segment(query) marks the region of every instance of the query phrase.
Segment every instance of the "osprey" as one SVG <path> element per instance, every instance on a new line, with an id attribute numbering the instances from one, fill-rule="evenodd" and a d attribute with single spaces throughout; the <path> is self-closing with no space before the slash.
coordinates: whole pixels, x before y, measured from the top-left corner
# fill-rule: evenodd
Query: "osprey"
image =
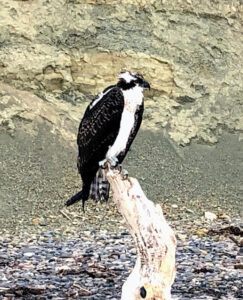
<path id="1" fill-rule="evenodd" d="M 126 71 L 119 74 L 119 79 L 117 84 L 108 87 L 89 104 L 85 112 L 80 124 L 77 137 L 78 151 L 77 166 L 83 182 L 82 190 L 70 198 L 66 203 L 67 207 L 82 199 L 83 207 L 85 202 L 89 197 L 95 200 L 108 200 L 109 194 L 109 184 L 102 169 L 108 161 L 114 167 L 122 163 L 138 131 L 141 124 L 144 107 L 143 100 L 143 90 L 150 87 L 149 82 L 145 81 L 142 75 Z"/>

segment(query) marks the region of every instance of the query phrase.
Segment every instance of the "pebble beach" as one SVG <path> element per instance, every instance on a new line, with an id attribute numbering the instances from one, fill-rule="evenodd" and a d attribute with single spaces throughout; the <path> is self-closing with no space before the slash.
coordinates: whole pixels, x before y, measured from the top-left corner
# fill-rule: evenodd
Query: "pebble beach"
<path id="1" fill-rule="evenodd" d="M 23 299 L 95 299 L 108 299 L 117 300 L 121 298 L 121 286 L 133 268 L 136 258 L 136 250 L 129 232 L 121 225 L 117 232 L 104 229 L 96 230 L 84 230 L 78 233 L 74 231 L 64 237 L 59 230 L 52 231 L 43 229 L 38 233 L 22 233 L 14 236 L 5 232 L 0 238 L 0 300 Z M 176 233 L 177 239 L 176 266 L 177 270 L 176 277 L 172 290 L 173 299 L 179 299 L 183 300 L 190 299 L 242 299 L 243 292 L 242 287 L 242 266 L 240 249 L 241 245 L 242 230 L 240 226 L 236 226 L 224 221 L 218 221 L 206 223 L 202 220 L 192 226 L 188 225 L 192 230 L 184 227 L 182 231 L 179 221 L 175 221 L 171 224 Z"/>

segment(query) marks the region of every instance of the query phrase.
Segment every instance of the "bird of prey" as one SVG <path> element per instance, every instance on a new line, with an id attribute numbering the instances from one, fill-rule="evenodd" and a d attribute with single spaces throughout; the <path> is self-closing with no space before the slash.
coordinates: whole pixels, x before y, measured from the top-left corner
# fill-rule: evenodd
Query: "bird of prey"
<path id="1" fill-rule="evenodd" d="M 109 194 L 109 184 L 102 169 L 108 161 L 113 168 L 121 164 L 125 157 L 141 125 L 144 108 L 143 99 L 143 93 L 144 89 L 150 89 L 149 83 L 139 74 L 126 71 L 119 74 L 118 80 L 117 84 L 108 87 L 101 93 L 88 105 L 80 124 L 77 137 L 78 151 L 77 166 L 83 183 L 82 190 L 70 198 L 66 203 L 67 206 L 71 205 L 82 199 L 84 209 L 84 203 L 89 197 L 95 200 L 108 200 Z"/>

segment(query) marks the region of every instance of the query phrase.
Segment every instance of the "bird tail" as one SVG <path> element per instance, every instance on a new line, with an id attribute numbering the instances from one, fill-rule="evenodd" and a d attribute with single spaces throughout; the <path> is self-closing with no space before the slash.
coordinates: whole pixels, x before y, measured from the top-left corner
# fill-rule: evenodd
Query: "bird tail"
<path id="1" fill-rule="evenodd" d="M 89 197 L 94 200 L 96 201 L 103 200 L 108 200 L 109 196 L 110 185 L 106 178 L 105 174 L 103 169 L 100 168 L 97 172 L 96 175 L 91 184 L 84 184 L 82 190 L 77 193 L 69 199 L 68 199 L 64 205 L 69 206 L 81 200 L 82 200 L 83 211 L 84 209 L 84 205 L 86 201 L 87 201 Z"/>
<path id="2" fill-rule="evenodd" d="M 65 205 L 68 206 L 69 206 L 81 200 L 82 200 L 82 206 L 84 211 L 84 205 L 86 201 L 87 201 L 89 197 L 90 185 L 84 185 L 81 191 L 80 191 L 73 196 L 69 199 L 66 201 Z"/>
<path id="3" fill-rule="evenodd" d="M 103 200 L 108 200 L 109 196 L 110 185 L 105 175 L 104 170 L 100 168 L 97 172 L 96 175 L 91 184 L 90 193 L 90 198 L 96 201 Z"/>

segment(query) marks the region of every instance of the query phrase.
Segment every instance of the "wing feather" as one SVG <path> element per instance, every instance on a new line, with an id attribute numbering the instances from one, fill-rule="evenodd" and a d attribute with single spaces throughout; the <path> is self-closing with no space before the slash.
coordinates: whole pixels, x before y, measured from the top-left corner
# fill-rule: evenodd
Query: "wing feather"
<path id="1" fill-rule="evenodd" d="M 119 88 L 114 87 L 108 92 L 93 106 L 89 105 L 86 110 L 83 118 L 80 124 L 77 138 L 77 142 L 79 150 L 78 165 L 79 170 L 82 175 L 87 167 L 97 170 L 99 161 L 105 158 L 105 155 L 108 150 L 109 146 L 113 144 L 115 140 L 119 130 L 121 117 L 124 106 L 124 98 Z"/>

